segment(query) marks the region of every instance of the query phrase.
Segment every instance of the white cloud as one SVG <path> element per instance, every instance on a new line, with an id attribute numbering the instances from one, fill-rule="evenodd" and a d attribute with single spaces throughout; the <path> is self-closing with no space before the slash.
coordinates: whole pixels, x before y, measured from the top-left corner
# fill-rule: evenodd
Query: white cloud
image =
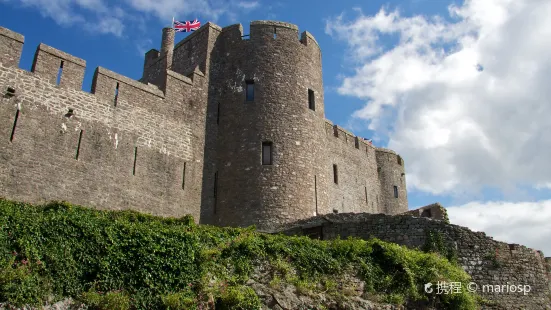
<path id="1" fill-rule="evenodd" d="M 63 26 L 81 25 L 86 30 L 91 32 L 108 33 L 113 34 L 117 36 L 121 36 L 124 29 L 120 14 L 120 10 L 108 7 L 102 0 L 21 0 L 17 1 L 11 1 L 26 7 L 37 9 L 43 16 L 51 18 L 59 24 Z"/>
<path id="2" fill-rule="evenodd" d="M 551 58 L 548 53 L 551 48 L 551 2 L 547 0 L 467 0 L 460 6 L 449 6 L 449 20 L 437 16 L 429 18 L 420 15 L 408 17 L 401 16 L 399 12 L 381 9 L 375 16 L 360 15 L 348 21 L 342 16 L 332 20 L 326 31 L 329 35 L 347 42 L 354 72 L 344 77 L 338 93 L 365 99 L 366 105 L 354 114 L 355 118 L 368 121 L 371 129 L 388 138 L 388 147 L 397 150 L 405 158 L 408 188 L 436 194 L 451 194 L 456 195 L 475 194 L 486 186 L 507 189 L 521 185 L 535 187 L 539 184 L 551 184 L 551 165 L 548 158 L 551 153 L 551 123 L 548 119 L 551 114 Z"/>
<path id="3" fill-rule="evenodd" d="M 241 1 L 237 3 L 238 8 L 239 7 L 247 10 L 251 10 L 256 8 L 259 6 L 259 2 L 257 1 Z"/>
<path id="4" fill-rule="evenodd" d="M 546 256 L 551 256 L 551 225 L 551 200 L 544 200 L 546 201 L 513 203 L 507 202 L 473 202 L 460 206 L 447 208 L 448 213 L 451 223 L 467 227 L 475 231 L 482 231 L 496 240 L 511 243 L 521 244 L 534 249 L 543 251 Z"/>
<path id="5" fill-rule="evenodd" d="M 173 17 L 183 20 L 191 20 L 200 16 L 216 20 L 221 16 L 225 14 L 236 20 L 236 11 L 253 10 L 259 6 L 259 1 L 215 0 L 131 0 L 118 1 L 116 6 L 111 1 L 95 0 L 0 0 L 7 3 L 13 3 L 39 10 L 43 16 L 51 18 L 62 26 L 80 25 L 86 30 L 96 33 L 109 33 L 120 37 L 124 32 L 126 23 L 130 22 L 133 26 L 138 22 L 142 22 L 150 15 L 155 17 L 158 21 L 162 21 L 169 25 Z"/>

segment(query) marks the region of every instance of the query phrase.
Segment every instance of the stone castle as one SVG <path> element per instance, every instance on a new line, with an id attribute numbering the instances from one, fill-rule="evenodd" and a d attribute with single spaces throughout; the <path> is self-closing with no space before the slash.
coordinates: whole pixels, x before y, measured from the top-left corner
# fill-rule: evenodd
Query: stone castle
<path id="1" fill-rule="evenodd" d="M 271 21 L 255 21 L 250 24 L 250 35 L 244 35 L 242 25 L 222 27 L 208 23 L 175 45 L 173 29 L 163 28 L 161 49 L 146 52 L 142 79 L 137 81 L 101 67 L 95 70 L 90 93 L 82 90 L 86 61 L 44 44 L 38 45 L 30 72 L 18 68 L 25 37 L 0 26 L 0 143 L 0 195 L 9 199 L 34 203 L 58 200 L 104 209 L 130 209 L 162 216 L 181 216 L 189 213 L 200 223 L 227 226 L 255 226 L 266 232 L 306 235 L 323 239 L 352 236 L 367 238 L 373 236 L 413 248 L 424 248 L 437 234 L 449 253 L 454 253 L 459 263 L 479 285 L 531 285 L 531 294 L 479 292 L 489 302 L 484 309 L 551 309 L 551 258 L 545 258 L 543 253 L 523 246 L 496 241 L 482 233 L 447 223 L 445 210 L 438 204 L 408 211 L 404 164 L 402 158 L 393 151 L 376 147 L 325 119 L 320 47 L 309 32 L 299 33 L 296 25 Z"/>
<path id="2" fill-rule="evenodd" d="M 145 54 L 143 77 L 137 81 L 100 67 L 95 70 L 90 94 L 82 90 L 86 61 L 43 44 L 38 46 L 30 73 L 18 68 L 25 37 L 4 28 L 0 28 L 0 86 L 4 96 L 0 110 L 1 132 L 6 138 L 0 144 L 1 196 L 34 203 L 52 200 L 65 200 L 94 207 L 122 209 L 129 208 L 162 216 L 180 216 L 191 213 L 199 222 L 228 226 L 246 226 L 255 224 L 260 228 L 329 213 L 358 212 L 396 214 L 408 211 L 403 159 L 393 151 L 376 147 L 325 119 L 321 56 L 320 48 L 313 36 L 305 30 L 300 37 L 297 26 L 283 22 L 255 21 L 250 24 L 250 35 L 244 35 L 241 24 L 222 28 L 210 22 L 174 46 L 174 29 L 163 28 L 161 51 L 153 49 Z"/>

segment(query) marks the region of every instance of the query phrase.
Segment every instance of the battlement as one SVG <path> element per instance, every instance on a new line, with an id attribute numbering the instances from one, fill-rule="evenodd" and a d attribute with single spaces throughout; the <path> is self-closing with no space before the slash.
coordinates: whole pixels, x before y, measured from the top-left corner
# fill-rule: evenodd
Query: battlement
<path id="1" fill-rule="evenodd" d="M 262 20 L 250 21 L 250 34 L 244 34 L 242 24 L 236 24 L 221 28 L 222 35 L 233 40 L 241 39 L 241 40 L 254 42 L 261 41 L 266 41 L 270 42 L 276 40 L 279 42 L 299 42 L 306 46 L 314 46 L 319 50 L 319 45 L 312 34 L 307 31 L 303 31 L 299 36 L 299 30 L 298 26 L 293 24 L 279 21 Z"/>
<path id="2" fill-rule="evenodd" d="M 207 32 L 209 28 L 210 29 L 220 32 L 223 31 L 223 28 L 211 22 L 209 22 L 204 25 L 195 31 L 191 33 L 183 39 L 177 43 L 174 47 L 174 51 L 183 46 L 187 43 L 195 39 L 205 32 Z"/>
<path id="3" fill-rule="evenodd" d="M 161 103 L 167 99 L 177 98 L 181 101 L 182 95 L 191 91 L 184 88 L 193 87 L 195 78 L 204 78 L 204 74 L 195 68 L 189 71 L 186 76 L 170 70 L 166 70 L 163 76 L 165 81 L 163 89 L 158 86 L 141 82 L 101 67 L 97 67 L 94 72 L 91 88 L 91 94 L 95 95 L 98 99 L 107 101 L 114 107 L 118 105 L 132 103 L 130 104 L 148 109 L 153 108 L 161 112 L 166 104 Z M 86 61 L 77 57 L 42 43 L 40 43 L 36 50 L 33 61 L 31 71 L 35 76 L 57 87 L 82 91 L 83 82 L 86 68 Z M 0 64 L 7 67 L 18 68 L 24 41 L 24 36 L 5 28 L 0 27 Z M 150 50 L 146 57 L 146 62 L 157 58 L 158 51 Z M 167 87 L 166 80 L 177 83 L 176 87 Z M 174 109 L 174 102 L 172 102 L 170 110 Z M 156 103 L 151 105 L 151 100 Z"/>
<path id="4" fill-rule="evenodd" d="M 1 63 L 8 67 L 18 67 L 21 55 L 24 42 L 24 36 L 18 33 L 12 31 L 6 28 L 0 27 L 0 63 Z"/>
<path id="5" fill-rule="evenodd" d="M 361 150 L 365 152 L 371 152 L 377 148 L 370 143 L 364 138 L 354 135 L 353 133 L 338 125 L 333 124 L 330 120 L 324 118 L 326 136 L 338 139 L 343 145 Z"/>
<path id="6" fill-rule="evenodd" d="M 0 164 L 0 170 L 10 169 L 10 176 L 0 176 L 0 181 L 3 185 L 1 194 L 18 200 L 38 203 L 51 200 L 67 200 L 100 208 L 116 209 L 130 208 L 159 215 L 181 216 L 188 213 L 200 220 L 200 207 L 204 150 L 208 81 L 198 62 L 185 68 L 179 67 L 176 72 L 169 66 L 157 67 L 155 84 L 148 81 L 138 81 L 102 67 L 94 68 L 90 92 L 82 90 L 87 61 L 41 42 L 36 49 L 30 72 L 19 67 L 25 37 L 6 28 L 0 28 L 0 91 L 5 94 L 0 100 L 0 135 L 6 137 L 0 148 L 0 157 L 8 159 Z M 171 49 L 171 44 L 164 44 L 159 51 L 150 49 L 145 58 L 146 67 L 160 58 L 168 59 L 167 50 Z M 163 36 L 174 34 L 163 30 Z M 40 165 L 32 164 L 40 157 Z"/>

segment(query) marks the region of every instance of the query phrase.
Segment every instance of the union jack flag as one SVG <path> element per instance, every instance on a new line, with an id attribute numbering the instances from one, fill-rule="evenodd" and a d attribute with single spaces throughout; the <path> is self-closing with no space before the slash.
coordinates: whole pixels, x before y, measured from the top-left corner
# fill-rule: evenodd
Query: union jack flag
<path id="1" fill-rule="evenodd" d="M 174 30 L 175 28 L 175 32 L 189 32 L 194 31 L 200 28 L 201 24 L 198 20 L 199 19 L 196 19 L 192 21 L 187 21 L 183 22 L 174 20 L 173 25 Z"/>

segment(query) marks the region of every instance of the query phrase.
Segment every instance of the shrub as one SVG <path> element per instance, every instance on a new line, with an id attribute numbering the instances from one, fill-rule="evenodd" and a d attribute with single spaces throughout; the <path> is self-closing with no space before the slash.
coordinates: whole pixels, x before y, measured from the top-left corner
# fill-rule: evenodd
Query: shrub
<path id="1" fill-rule="evenodd" d="M 368 241 L 357 239 L 323 241 L 300 237 L 260 234 L 253 228 L 224 228 L 195 224 L 190 216 L 166 219 L 130 211 L 102 211 L 84 208 L 64 203 L 52 203 L 39 207 L 4 200 L 0 200 L 0 260 L 0 302 L 8 302 L 15 305 L 44 303 L 47 295 L 59 299 L 70 297 L 80 299 L 95 309 L 194 309 L 215 301 L 221 307 L 227 309 L 256 309 L 261 304 L 257 295 L 245 284 L 256 268 L 262 265 L 271 271 L 272 287 L 291 284 L 305 294 L 321 292 L 339 294 L 337 282 L 346 273 L 355 274 L 365 282 L 364 293 L 397 303 L 428 299 L 423 290 L 423 283 L 443 281 L 468 283 L 470 278 L 461 268 L 437 255 L 410 250 L 404 247 L 374 239 Z M 463 290 L 460 294 L 442 295 L 442 304 L 451 309 L 475 309 L 474 296 Z"/>

